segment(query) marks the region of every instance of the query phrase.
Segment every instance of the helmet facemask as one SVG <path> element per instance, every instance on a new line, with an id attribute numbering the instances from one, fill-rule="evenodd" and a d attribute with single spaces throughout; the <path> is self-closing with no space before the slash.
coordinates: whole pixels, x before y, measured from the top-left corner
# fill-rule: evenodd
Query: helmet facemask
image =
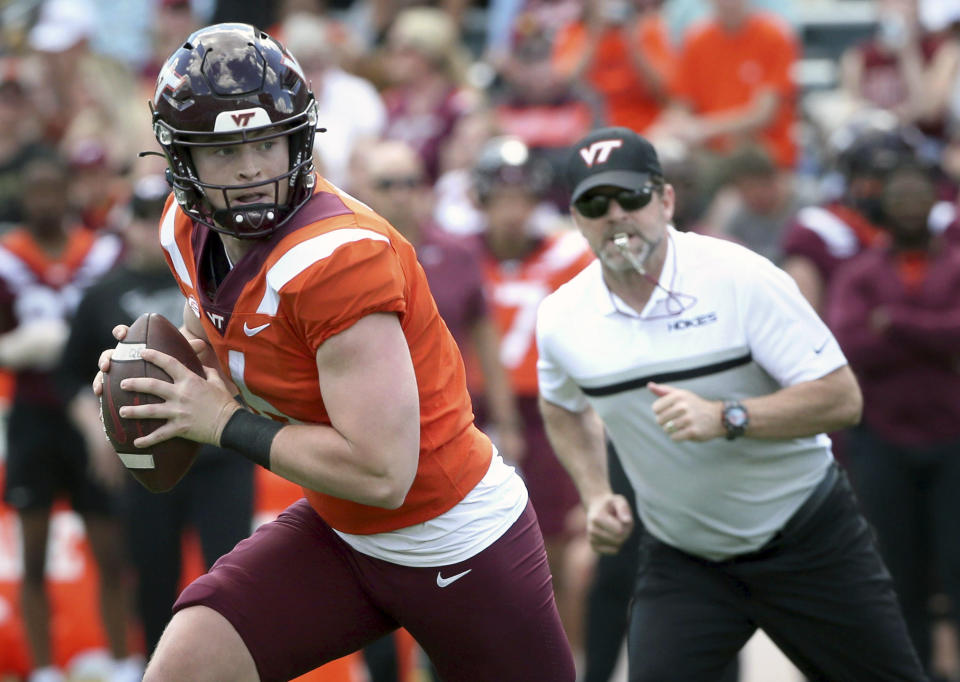
<path id="1" fill-rule="evenodd" d="M 198 133 L 176 130 L 155 116 L 154 132 L 168 159 L 167 177 L 173 188 L 176 200 L 192 219 L 217 231 L 241 239 L 254 239 L 268 236 L 290 219 L 311 196 L 316 180 L 313 164 L 312 151 L 317 122 L 316 103 L 312 101 L 306 112 L 275 124 L 225 133 Z M 288 137 L 289 168 L 286 173 L 257 182 L 224 185 L 203 182 L 196 171 L 191 154 L 193 148 L 255 143 L 284 136 Z M 242 189 L 261 189 L 273 186 L 265 192 L 274 197 L 272 202 L 232 206 L 228 195 Z M 209 197 L 217 191 L 222 196 L 224 208 L 215 208 Z M 284 181 L 288 187 L 286 202 L 280 203 L 281 185 Z"/>
<path id="2" fill-rule="evenodd" d="M 275 39 L 245 24 L 219 24 L 196 31 L 168 60 L 158 76 L 157 90 L 151 105 L 154 133 L 168 161 L 167 175 L 179 205 L 191 219 L 219 232 L 241 239 L 266 238 L 289 220 L 311 197 L 316 181 L 312 155 L 317 123 L 317 104 L 298 62 Z M 194 149 L 259 143 L 281 137 L 287 138 L 289 157 L 286 172 L 256 182 L 226 185 L 204 182 L 197 172 L 192 153 Z M 237 202 L 238 191 L 247 189 L 266 196 L 254 203 Z M 284 188 L 287 198 L 281 203 Z"/>

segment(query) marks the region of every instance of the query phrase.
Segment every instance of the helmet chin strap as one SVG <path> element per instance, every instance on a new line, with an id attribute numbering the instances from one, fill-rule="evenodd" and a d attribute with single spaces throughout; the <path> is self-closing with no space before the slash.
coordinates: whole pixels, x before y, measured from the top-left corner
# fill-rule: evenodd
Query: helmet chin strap
<path id="1" fill-rule="evenodd" d="M 214 221 L 238 238 L 257 238 L 264 235 L 259 234 L 266 224 L 273 223 L 277 218 L 276 206 L 272 205 L 255 204 L 250 206 L 238 209 L 218 209 L 213 212 Z"/>

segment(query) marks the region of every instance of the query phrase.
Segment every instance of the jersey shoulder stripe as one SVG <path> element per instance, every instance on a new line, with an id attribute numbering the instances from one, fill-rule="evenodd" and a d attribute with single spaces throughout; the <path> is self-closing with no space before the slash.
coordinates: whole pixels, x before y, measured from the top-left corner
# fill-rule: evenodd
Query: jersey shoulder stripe
<path id="1" fill-rule="evenodd" d="M 859 246 L 856 234 L 851 226 L 846 223 L 841 217 L 825 208 L 818 206 L 810 206 L 800 210 L 797 215 L 797 222 L 819 236 L 833 256 L 837 258 L 848 258 L 857 252 Z"/>
<path id="2" fill-rule="evenodd" d="M 77 269 L 72 282 L 80 288 L 85 289 L 99 279 L 117 263 L 123 250 L 123 242 L 118 235 L 108 233 L 101 235 L 94 241 Z"/>
<path id="3" fill-rule="evenodd" d="M 180 209 L 171 196 L 168 200 L 161 222 L 160 231 L 160 242 L 170 261 L 175 275 L 185 287 L 193 288 L 191 276 L 180 249 L 176 242 L 176 222 L 178 215 L 184 220 L 190 220 Z"/>
<path id="4" fill-rule="evenodd" d="M 578 231 L 572 230 L 558 233 L 550 237 L 541 256 L 542 263 L 551 271 L 562 270 L 571 266 L 576 262 L 584 258 L 589 249 L 588 243 Z"/>
<path id="5" fill-rule="evenodd" d="M 297 244 L 288 250 L 266 271 L 266 290 L 255 312 L 272 315 L 276 315 L 279 303 L 279 292 L 290 281 L 316 263 L 329 257 L 338 247 L 363 240 L 390 241 L 386 235 L 368 229 L 358 228 L 342 228 L 312 237 Z"/>

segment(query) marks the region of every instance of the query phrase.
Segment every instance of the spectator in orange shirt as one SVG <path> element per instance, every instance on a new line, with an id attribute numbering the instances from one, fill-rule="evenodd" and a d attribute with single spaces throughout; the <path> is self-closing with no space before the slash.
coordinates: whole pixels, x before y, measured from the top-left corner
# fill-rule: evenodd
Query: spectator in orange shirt
<path id="1" fill-rule="evenodd" d="M 751 9 L 750 0 L 713 0 L 714 18 L 691 28 L 685 37 L 671 89 L 676 105 L 666 125 L 667 131 L 694 146 L 704 145 L 717 153 L 727 153 L 743 142 L 758 142 L 767 148 L 779 167 L 791 168 L 796 160 L 797 152 L 792 133 L 795 117 L 796 87 L 790 74 L 798 55 L 797 41 L 791 31 L 779 18 Z"/>
<path id="2" fill-rule="evenodd" d="M 588 0 L 585 4 L 583 19 L 569 25 L 558 33 L 554 50 L 554 60 L 558 70 L 573 80 L 581 79 L 598 92 L 605 102 L 608 124 L 627 127 L 639 132 L 647 130 L 661 114 L 667 101 L 668 89 L 674 63 L 674 53 L 670 44 L 666 25 L 660 13 L 662 0 Z"/>

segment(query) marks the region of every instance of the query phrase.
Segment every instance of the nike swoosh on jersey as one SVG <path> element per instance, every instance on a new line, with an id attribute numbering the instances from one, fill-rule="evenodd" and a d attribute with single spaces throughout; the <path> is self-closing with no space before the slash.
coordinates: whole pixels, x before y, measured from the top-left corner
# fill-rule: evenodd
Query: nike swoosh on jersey
<path id="1" fill-rule="evenodd" d="M 472 571 L 472 569 L 468 569 L 468 570 L 450 577 L 448 578 L 443 578 L 440 571 L 438 572 L 436 580 L 438 587 L 443 588 L 448 586 L 458 580 Z"/>
<path id="2" fill-rule="evenodd" d="M 268 323 L 254 327 L 249 327 L 246 321 L 243 326 L 244 333 L 248 336 L 253 336 L 257 334 L 272 324 Z"/>

